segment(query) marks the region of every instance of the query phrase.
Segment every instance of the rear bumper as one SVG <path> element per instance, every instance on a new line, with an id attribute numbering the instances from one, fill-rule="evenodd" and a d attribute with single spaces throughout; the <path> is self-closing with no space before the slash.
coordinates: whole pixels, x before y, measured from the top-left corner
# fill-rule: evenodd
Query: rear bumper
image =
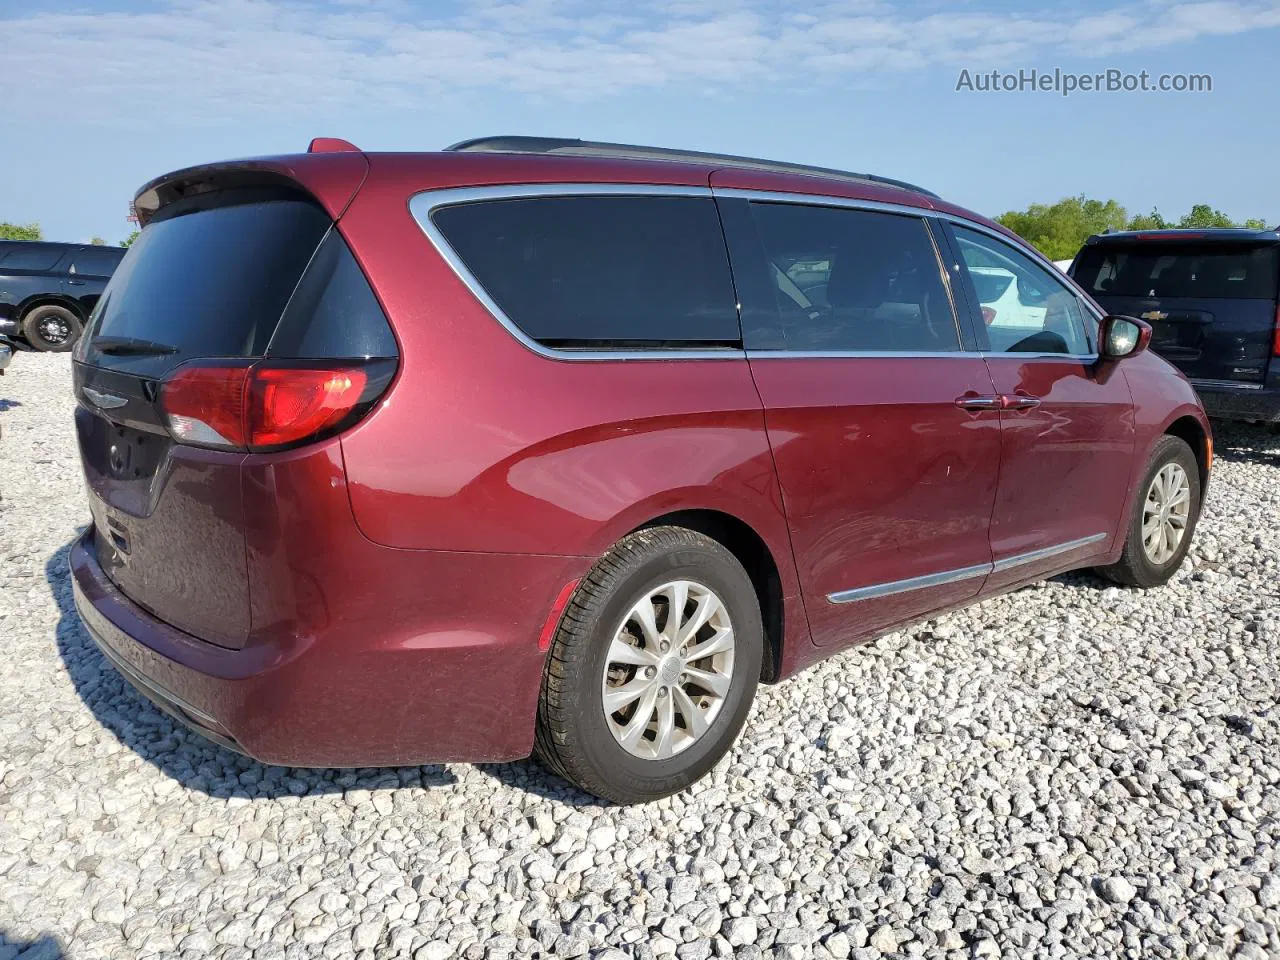
<path id="1" fill-rule="evenodd" d="M 9 336 L 13 337 L 20 335 L 20 327 L 16 320 L 8 318 L 0 318 L 0 336 Z"/>
<path id="2" fill-rule="evenodd" d="M 267 763 L 307 767 L 415 765 L 428 762 L 513 760 L 529 755 L 544 657 L 536 638 L 560 588 L 573 577 L 579 558 L 388 551 L 390 558 L 435 600 L 431 622 L 406 623 L 417 609 L 410 601 L 401 606 L 391 584 L 379 607 L 385 616 L 363 623 L 337 622 L 328 633 L 252 640 L 238 651 L 203 642 L 153 617 L 119 592 L 99 566 L 91 528 L 73 547 L 70 559 L 76 607 L 88 632 L 119 672 L 159 707 L 213 741 Z"/>
<path id="3" fill-rule="evenodd" d="M 1280 387 L 1256 385 L 1232 385 L 1223 381 L 1191 380 L 1208 415 L 1213 418 L 1231 420 L 1259 420 L 1269 422 L 1280 422 Z"/>

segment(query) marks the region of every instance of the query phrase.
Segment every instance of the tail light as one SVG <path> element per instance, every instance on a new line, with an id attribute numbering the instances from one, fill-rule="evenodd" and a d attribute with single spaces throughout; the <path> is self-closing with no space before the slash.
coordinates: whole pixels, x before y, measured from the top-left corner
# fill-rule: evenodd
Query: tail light
<path id="1" fill-rule="evenodd" d="M 169 433 L 180 443 L 222 449 L 262 451 L 283 449 L 327 437 L 357 422 L 382 395 L 395 372 L 396 361 L 379 360 L 368 362 L 319 363 L 270 361 L 253 364 L 186 364 L 175 369 L 163 382 L 160 392 L 160 404 Z"/>
<path id="2" fill-rule="evenodd" d="M 1273 356 L 1280 357 L 1280 306 L 1278 306 L 1276 316 L 1273 337 Z"/>
<path id="3" fill-rule="evenodd" d="M 997 317 L 997 313 L 992 307 L 986 306 L 982 306 L 981 311 L 986 326 L 991 326 Z"/>

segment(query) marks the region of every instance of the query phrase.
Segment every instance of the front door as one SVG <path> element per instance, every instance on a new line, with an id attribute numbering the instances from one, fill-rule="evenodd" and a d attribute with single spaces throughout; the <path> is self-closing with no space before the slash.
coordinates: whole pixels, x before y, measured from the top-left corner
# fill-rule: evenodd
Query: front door
<path id="1" fill-rule="evenodd" d="M 965 293 L 997 394 L 1002 398 L 1002 443 L 1000 476 L 990 531 L 995 568 L 987 587 L 991 590 L 1085 562 L 1114 548 L 1132 467 L 1134 418 L 1128 385 L 1116 364 L 1098 363 L 1096 345 L 1097 318 L 1056 272 L 991 234 L 956 225 L 951 231 Z M 1009 278 L 997 297 L 991 277 Z"/>
<path id="2" fill-rule="evenodd" d="M 810 199 L 766 201 L 729 193 L 720 200 L 742 307 L 744 341 L 763 406 L 814 642 L 826 646 L 843 646 L 976 596 L 992 566 L 987 531 L 996 485 L 1000 444 L 999 411 L 992 406 L 993 385 L 982 359 L 960 331 L 932 233 L 922 217 L 816 204 Z"/>

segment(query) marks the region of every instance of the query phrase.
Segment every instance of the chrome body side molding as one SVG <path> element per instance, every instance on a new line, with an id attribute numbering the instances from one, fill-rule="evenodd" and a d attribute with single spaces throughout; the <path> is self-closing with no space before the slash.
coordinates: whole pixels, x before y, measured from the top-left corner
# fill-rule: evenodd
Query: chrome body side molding
<path id="1" fill-rule="evenodd" d="M 975 578 L 1033 563 L 1104 541 L 1109 537 L 1107 533 L 1098 533 L 1089 536 L 1005 558 L 997 561 L 918 577 L 867 586 L 834 593 L 827 596 L 827 600 L 834 604 L 842 604 L 889 596 L 921 589 L 926 589 Z"/>

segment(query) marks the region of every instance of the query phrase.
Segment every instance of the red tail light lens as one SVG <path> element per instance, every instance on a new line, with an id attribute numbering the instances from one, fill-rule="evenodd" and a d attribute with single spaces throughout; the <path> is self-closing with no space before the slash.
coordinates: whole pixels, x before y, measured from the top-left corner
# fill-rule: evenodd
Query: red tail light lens
<path id="1" fill-rule="evenodd" d="M 347 417 L 360 401 L 367 382 L 366 374 L 360 369 L 341 369 L 263 368 L 255 371 L 250 380 L 248 398 L 249 446 L 256 448 L 290 444 L 322 432 Z"/>
<path id="2" fill-rule="evenodd" d="M 162 385 L 161 402 L 168 429 L 176 441 L 208 447 L 239 448 L 247 446 L 244 416 L 244 400 L 250 367 L 238 366 L 180 366 Z"/>
<path id="3" fill-rule="evenodd" d="M 178 442 L 215 448 L 258 451 L 283 448 L 321 437 L 359 418 L 382 393 L 394 372 L 394 362 L 376 361 L 368 365 L 187 365 L 179 368 L 161 385 L 160 402 L 170 433 Z"/>
<path id="4" fill-rule="evenodd" d="M 996 310 L 988 306 L 982 306 L 981 311 L 986 326 L 991 326 L 997 316 Z"/>
<path id="5" fill-rule="evenodd" d="M 1273 338 L 1273 356 L 1280 357 L 1280 307 L 1278 307 L 1276 317 Z"/>

